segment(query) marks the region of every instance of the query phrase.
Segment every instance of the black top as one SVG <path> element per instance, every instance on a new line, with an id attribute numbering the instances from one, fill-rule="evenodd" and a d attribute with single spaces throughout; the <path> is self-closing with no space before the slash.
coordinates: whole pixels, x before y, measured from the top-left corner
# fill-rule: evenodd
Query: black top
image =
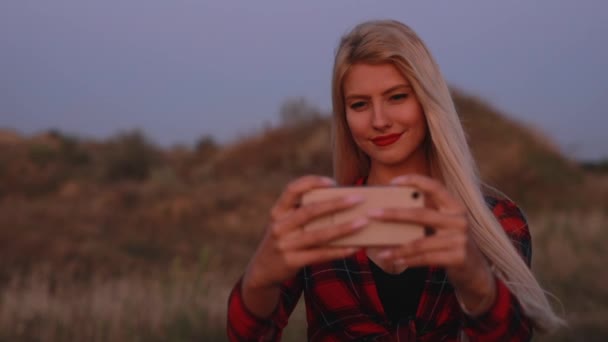
<path id="1" fill-rule="evenodd" d="M 390 321 L 394 324 L 405 318 L 409 319 L 414 319 L 420 298 L 423 290 L 428 268 L 424 267 L 408 268 L 400 274 L 391 274 L 385 272 L 370 259 L 370 264 L 379 297 L 385 312 Z"/>

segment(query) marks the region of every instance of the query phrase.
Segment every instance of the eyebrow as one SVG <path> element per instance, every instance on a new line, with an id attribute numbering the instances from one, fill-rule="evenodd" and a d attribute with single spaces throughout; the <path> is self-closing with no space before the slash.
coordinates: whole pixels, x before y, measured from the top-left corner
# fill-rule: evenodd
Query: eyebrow
<path id="1" fill-rule="evenodd" d="M 401 88 L 410 88 L 411 90 L 411 85 L 407 84 L 400 84 L 392 87 L 391 87 L 383 92 L 382 95 L 385 95 L 394 91 Z M 346 95 L 345 99 L 354 98 L 369 98 L 369 96 L 367 95 L 351 94 L 347 96 Z"/>

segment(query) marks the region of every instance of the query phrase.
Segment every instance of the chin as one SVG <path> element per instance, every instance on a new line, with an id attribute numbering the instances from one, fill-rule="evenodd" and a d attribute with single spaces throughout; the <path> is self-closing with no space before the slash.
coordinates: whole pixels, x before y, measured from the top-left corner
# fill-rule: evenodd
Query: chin
<path id="1" fill-rule="evenodd" d="M 395 146 L 392 149 L 384 151 L 375 151 L 373 159 L 382 164 L 394 166 L 393 165 L 403 164 L 409 161 L 415 162 L 411 159 L 420 159 L 424 154 L 423 150 L 420 143 L 415 145 L 407 144 L 403 144 L 406 146 Z"/>
<path id="2" fill-rule="evenodd" d="M 395 166 L 401 164 L 405 162 L 410 158 L 411 154 L 395 153 L 391 153 L 389 154 L 382 154 L 372 155 L 372 159 L 378 163 L 383 164 L 389 166 Z"/>

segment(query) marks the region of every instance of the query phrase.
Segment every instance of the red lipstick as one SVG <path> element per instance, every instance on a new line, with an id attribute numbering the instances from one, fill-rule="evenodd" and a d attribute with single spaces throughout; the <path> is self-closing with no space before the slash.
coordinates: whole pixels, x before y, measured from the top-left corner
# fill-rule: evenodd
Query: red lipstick
<path id="1" fill-rule="evenodd" d="M 371 139 L 374 144 L 382 147 L 390 145 L 397 141 L 400 137 L 402 133 L 397 133 L 399 134 L 393 134 L 382 136 L 374 137 L 376 138 Z"/>

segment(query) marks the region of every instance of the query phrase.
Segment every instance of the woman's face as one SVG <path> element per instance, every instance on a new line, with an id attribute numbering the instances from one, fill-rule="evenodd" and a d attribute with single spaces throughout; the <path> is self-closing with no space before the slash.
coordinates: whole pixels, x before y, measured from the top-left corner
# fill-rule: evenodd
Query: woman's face
<path id="1" fill-rule="evenodd" d="M 427 129 L 425 117 L 421 106 L 409 82 L 392 63 L 374 65 L 357 63 L 352 65 L 343 82 L 346 116 L 347 122 L 355 142 L 371 159 L 372 167 L 376 164 L 380 164 L 388 166 L 398 166 L 424 157 L 424 149 L 423 145 Z"/>

